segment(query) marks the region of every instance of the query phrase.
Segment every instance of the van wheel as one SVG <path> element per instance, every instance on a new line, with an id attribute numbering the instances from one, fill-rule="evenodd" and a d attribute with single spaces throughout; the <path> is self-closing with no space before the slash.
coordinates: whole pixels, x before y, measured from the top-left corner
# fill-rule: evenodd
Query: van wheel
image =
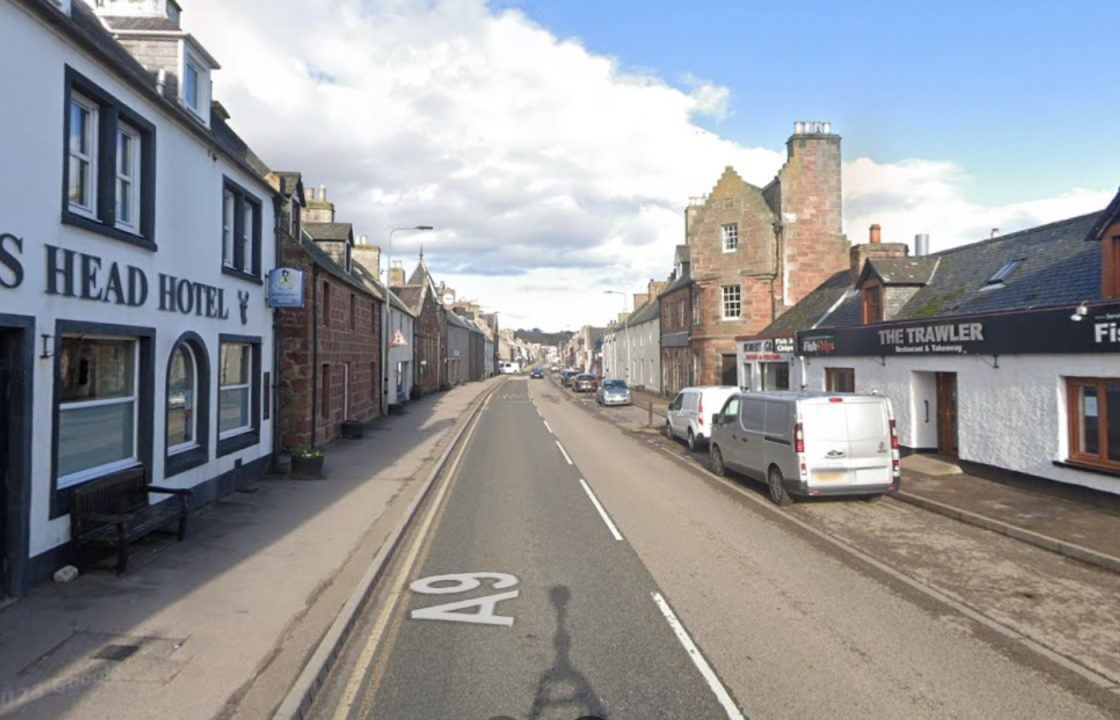
<path id="1" fill-rule="evenodd" d="M 689 428 L 687 436 L 687 446 L 690 451 L 696 451 L 698 448 L 698 442 L 691 428 Z"/>
<path id="2" fill-rule="evenodd" d="M 667 439 L 674 440 L 674 437 L 671 426 L 667 419 L 663 429 L 663 433 Z"/>
<path id="3" fill-rule="evenodd" d="M 786 490 L 783 484 L 783 477 L 781 471 L 776 467 L 771 467 L 768 474 L 768 481 L 769 493 L 772 500 L 776 505 L 783 507 L 793 505 L 794 499 Z"/>
<path id="4" fill-rule="evenodd" d="M 874 494 L 872 495 L 868 495 L 860 496 L 863 501 L 872 503 L 881 501 L 885 494 Z"/>
<path id="5" fill-rule="evenodd" d="M 724 462 L 720 448 L 716 445 L 712 445 L 711 452 L 711 459 L 713 467 L 715 473 L 721 476 L 727 476 L 727 469 Z"/>

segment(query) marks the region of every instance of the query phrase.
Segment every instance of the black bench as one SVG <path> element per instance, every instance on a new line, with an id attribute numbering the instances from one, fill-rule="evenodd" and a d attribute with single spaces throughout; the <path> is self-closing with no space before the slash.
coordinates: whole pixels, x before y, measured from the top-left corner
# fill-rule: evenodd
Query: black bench
<path id="1" fill-rule="evenodd" d="M 89 482 L 75 488 L 70 492 L 71 538 L 77 548 L 90 547 L 113 547 L 117 553 L 117 575 L 122 574 L 127 565 L 129 543 L 149 533 L 178 521 L 177 538 L 183 540 L 186 532 L 188 511 L 187 502 L 192 490 L 160 487 L 146 483 L 144 468 L 135 468 Z M 162 493 L 176 496 L 177 503 L 166 502 L 149 505 L 148 493 Z"/>

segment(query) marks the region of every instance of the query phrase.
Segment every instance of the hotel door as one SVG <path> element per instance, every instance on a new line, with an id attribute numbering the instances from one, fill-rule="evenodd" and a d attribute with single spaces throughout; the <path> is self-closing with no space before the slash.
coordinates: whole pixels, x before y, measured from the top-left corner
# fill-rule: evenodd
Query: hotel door
<path id="1" fill-rule="evenodd" d="M 958 452 L 957 393 L 957 373 L 936 373 L 937 395 L 937 417 L 938 451 L 943 454 L 956 456 Z"/>
<path id="2" fill-rule="evenodd" d="M 10 486 L 17 480 L 13 477 L 11 443 L 11 411 L 15 409 L 10 406 L 11 383 L 14 372 L 13 364 L 15 343 L 11 333 L 0 332 L 0 597 L 4 597 L 10 593 L 7 584 L 9 574 L 7 546 L 9 499 Z"/>

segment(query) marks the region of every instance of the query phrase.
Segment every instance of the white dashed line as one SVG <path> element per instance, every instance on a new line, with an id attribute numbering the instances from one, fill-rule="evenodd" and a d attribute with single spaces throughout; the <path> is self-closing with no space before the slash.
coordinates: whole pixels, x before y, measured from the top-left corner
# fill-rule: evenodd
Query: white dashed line
<path id="1" fill-rule="evenodd" d="M 673 612 L 667 602 L 659 592 L 653 591 L 652 596 L 659 609 L 665 617 L 680 642 L 711 689 L 730 720 L 745 720 L 745 718 L 724 686 L 694 643 L 683 626 Z"/>
<path id="2" fill-rule="evenodd" d="M 554 434 L 553 431 L 547 422 L 548 421 L 544 421 L 544 424 L 546 428 L 550 434 Z"/>
<path id="3" fill-rule="evenodd" d="M 568 464 L 571 465 L 573 464 L 572 460 L 558 440 L 556 442 L 557 447 L 559 448 L 565 459 Z"/>
<path id="4" fill-rule="evenodd" d="M 618 542 L 624 540 L 619 531 L 591 489 L 582 477 L 579 482 L 604 521 L 611 533 Z"/>

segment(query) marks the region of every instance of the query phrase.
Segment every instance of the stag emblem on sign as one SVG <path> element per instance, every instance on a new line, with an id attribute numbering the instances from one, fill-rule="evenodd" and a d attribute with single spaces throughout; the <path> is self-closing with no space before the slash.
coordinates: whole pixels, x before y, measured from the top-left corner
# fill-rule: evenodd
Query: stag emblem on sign
<path id="1" fill-rule="evenodd" d="M 238 295 L 240 310 L 241 321 L 242 325 L 247 325 L 247 313 L 250 294 L 246 291 L 239 290 Z"/>

